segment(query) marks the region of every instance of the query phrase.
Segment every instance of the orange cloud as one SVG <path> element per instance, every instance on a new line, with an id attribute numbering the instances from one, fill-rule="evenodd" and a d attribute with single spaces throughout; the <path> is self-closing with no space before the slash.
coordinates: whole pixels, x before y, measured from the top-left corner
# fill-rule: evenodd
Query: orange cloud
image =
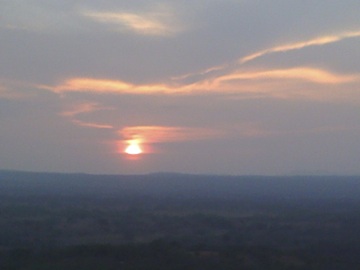
<path id="1" fill-rule="evenodd" d="M 112 108 L 104 107 L 103 107 L 96 103 L 80 103 L 82 104 L 77 104 L 71 108 L 61 113 L 62 116 L 71 117 L 75 116 L 79 114 L 90 113 L 95 111 L 104 110 L 109 110 Z"/>
<path id="2" fill-rule="evenodd" d="M 18 95 L 15 94 L 11 92 L 4 86 L 0 85 L 0 98 L 7 99 L 14 99 L 18 98 Z"/>
<path id="3" fill-rule="evenodd" d="M 217 76 L 221 76 L 225 74 L 233 73 L 235 69 L 248 62 L 254 60 L 263 56 L 269 54 L 280 52 L 285 52 L 295 50 L 299 50 L 307 47 L 316 46 L 320 46 L 329 44 L 341 41 L 345 39 L 351 38 L 355 38 L 360 37 L 360 31 L 345 31 L 341 33 L 336 35 L 326 35 L 313 38 L 308 40 L 285 44 L 280 45 L 265 49 L 246 56 L 234 62 L 227 63 L 209 68 L 205 70 L 195 73 L 186 74 L 182 76 L 178 76 L 173 78 L 175 81 L 179 81 L 193 78 L 199 82 L 198 78 L 213 78 Z"/>
<path id="4" fill-rule="evenodd" d="M 62 84 L 54 87 L 50 86 L 39 86 L 42 88 L 50 90 L 57 93 L 70 92 L 82 92 L 105 93 L 132 94 L 145 94 L 168 93 L 172 91 L 168 86 L 159 84 L 147 85 L 136 85 L 125 82 L 118 80 L 95 79 L 93 78 L 75 78 L 67 80 Z"/>
<path id="5" fill-rule="evenodd" d="M 129 146 L 134 145 L 138 146 L 141 149 L 142 153 L 153 153 L 155 149 L 151 146 L 157 143 L 186 141 L 210 139 L 211 138 L 220 137 L 224 135 L 224 133 L 216 130 L 203 129 L 199 128 L 175 127 L 163 126 L 132 126 L 128 127 L 125 127 L 119 131 L 119 135 L 121 136 L 122 140 L 117 142 L 117 147 L 119 152 L 123 153 Z"/>
<path id="6" fill-rule="evenodd" d="M 97 22 L 102 23 L 113 25 L 123 28 L 134 32 L 140 34 L 145 35 L 166 36 L 171 35 L 179 31 L 180 29 L 179 25 L 174 22 L 175 17 L 173 13 L 170 9 L 160 5 L 158 8 L 152 11 L 135 13 L 133 12 L 106 12 L 88 11 L 82 12 L 82 15 L 91 19 Z"/>
<path id="7" fill-rule="evenodd" d="M 352 38 L 360 37 L 360 31 L 352 31 L 348 32 L 344 32 L 337 35 L 322 36 L 307 40 L 298 42 L 281 45 L 259 51 L 250 55 L 243 57 L 238 61 L 242 64 L 248 62 L 268 54 L 279 52 L 285 52 L 293 50 L 297 50 L 312 46 L 319 46 L 328 44 L 340 41 L 345 39 Z"/>
<path id="8" fill-rule="evenodd" d="M 204 129 L 198 128 L 176 127 L 162 126 L 133 126 L 129 127 L 126 127 L 120 130 L 119 133 L 124 140 L 139 140 L 142 142 L 150 143 L 173 142 L 180 141 L 199 140 L 222 136 L 222 132 L 215 130 Z"/>
<path id="9" fill-rule="evenodd" d="M 346 75 L 334 73 L 319 68 L 305 67 L 298 67 L 297 68 L 266 70 L 256 70 L 252 71 L 244 70 L 238 70 L 234 72 L 216 77 L 212 79 L 200 81 L 190 85 L 184 86 L 185 93 L 214 93 L 225 94 L 232 98 L 242 98 L 246 99 L 253 98 L 267 98 L 292 99 L 305 99 L 321 101 L 325 100 L 348 101 L 352 101 L 359 100 L 359 94 L 356 90 L 360 80 L 360 75 Z"/>
<path id="10" fill-rule="evenodd" d="M 269 79 L 289 79 L 309 81 L 314 83 L 325 84 L 337 84 L 351 82 L 358 78 L 355 76 L 342 75 L 331 73 L 325 70 L 307 67 L 297 67 L 299 68 L 280 69 L 259 71 L 249 72 L 235 72 L 231 74 L 222 76 L 215 79 L 218 84 L 225 82 L 229 82 L 239 80 L 246 80 Z"/>
<path id="11" fill-rule="evenodd" d="M 81 104 L 77 104 L 70 109 L 67 110 L 61 113 L 60 114 L 60 115 L 68 118 L 74 124 L 83 127 L 85 127 L 103 129 L 112 129 L 113 127 L 112 125 L 96 123 L 92 122 L 87 122 L 76 119 L 75 117 L 81 114 L 84 114 L 93 112 L 101 110 L 109 110 L 112 108 L 104 107 L 103 107 L 96 103 L 79 103 Z"/>
<path id="12" fill-rule="evenodd" d="M 84 127 L 92 128 L 103 129 L 113 129 L 114 127 L 110 125 L 97 123 L 90 122 L 86 122 L 75 119 L 72 119 L 71 122 L 79 126 Z"/>
<path id="13" fill-rule="evenodd" d="M 77 92 L 85 92 L 101 94 L 108 94 L 158 95 L 164 94 L 173 95 L 189 95 L 209 93 L 232 94 L 242 95 L 249 98 L 254 97 L 263 97 L 286 98 L 299 98 L 320 100 L 324 99 L 339 99 L 339 95 L 342 95 L 342 100 L 347 99 L 352 95 L 351 100 L 354 99 L 353 92 L 360 80 L 360 75 L 349 75 L 339 74 L 318 68 L 304 66 L 284 69 L 242 70 L 236 70 L 223 75 L 219 75 L 211 79 L 204 79 L 194 83 L 190 84 L 177 85 L 173 84 L 161 84 L 139 85 L 129 83 L 117 80 L 95 79 L 91 78 L 76 78 L 70 79 L 59 85 L 55 86 L 41 86 L 56 93 Z M 63 113 L 63 115 L 67 116 L 88 112 L 95 110 L 104 109 L 93 104 L 86 104 Z M 331 86 L 333 91 L 328 91 Z"/>
<path id="14" fill-rule="evenodd" d="M 77 92 L 85 92 L 101 94 L 123 94 L 146 95 L 157 95 L 161 94 L 176 95 L 188 95 L 210 93 L 251 95 L 251 97 L 257 96 L 282 98 L 301 97 L 309 99 L 319 99 L 324 93 L 322 85 L 326 86 L 327 91 L 329 86 L 333 87 L 346 84 L 347 88 L 341 87 L 343 97 L 346 92 L 345 90 L 353 85 L 357 85 L 360 79 L 358 75 L 346 75 L 334 73 L 323 69 L 311 67 L 294 67 L 296 68 L 260 70 L 237 70 L 224 75 L 220 75 L 212 79 L 204 79 L 195 83 L 179 85 L 161 84 L 139 85 L 128 83 L 123 81 L 115 80 L 84 78 L 75 78 L 67 80 L 62 84 L 55 86 L 41 86 L 56 93 Z M 95 110 L 104 109 L 93 104 L 85 104 L 63 113 L 63 115 L 67 116 L 88 112 Z M 335 98 L 340 92 L 332 91 L 332 93 L 327 92 L 326 96 Z M 306 84 L 306 88 L 299 89 Z M 295 88 L 297 93 L 293 92 Z"/>
<path id="15" fill-rule="evenodd" d="M 32 98 L 36 96 L 37 95 L 36 91 L 32 91 L 38 87 L 34 85 L 29 83 L 18 81 L 4 80 L 0 80 L 0 99 L 17 99 Z"/>

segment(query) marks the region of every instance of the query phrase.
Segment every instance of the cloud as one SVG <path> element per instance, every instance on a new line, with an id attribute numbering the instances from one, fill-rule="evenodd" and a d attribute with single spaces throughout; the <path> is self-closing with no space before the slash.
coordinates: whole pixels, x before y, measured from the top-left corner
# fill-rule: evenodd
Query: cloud
<path id="1" fill-rule="evenodd" d="M 239 60 L 239 63 L 242 64 L 251 61 L 268 54 L 280 52 L 284 52 L 301 49 L 312 46 L 320 46 L 341 41 L 345 39 L 351 38 L 355 38 L 360 37 L 360 31 L 351 31 L 347 32 L 343 32 L 337 35 L 330 35 L 317 37 L 307 40 L 293 43 L 285 44 L 273 47 L 263 50 L 257 52 L 244 57 Z"/>
<path id="2" fill-rule="evenodd" d="M 335 35 L 323 35 L 310 39 L 297 42 L 289 43 L 282 44 L 259 51 L 246 56 L 241 58 L 234 62 L 226 63 L 217 66 L 211 67 L 199 72 L 187 74 L 182 76 L 179 76 L 172 78 L 176 81 L 196 81 L 203 80 L 207 78 L 212 78 L 221 76 L 225 74 L 234 73 L 234 70 L 238 69 L 245 64 L 251 61 L 266 55 L 275 53 L 292 51 L 295 50 L 300 50 L 308 47 L 328 45 L 329 44 L 339 42 L 346 39 L 352 38 L 356 38 L 360 37 L 360 31 L 345 31 Z"/>
<path id="3" fill-rule="evenodd" d="M 41 88 L 50 90 L 57 93 L 72 92 L 87 92 L 100 93 L 134 94 L 146 94 L 163 93 L 167 93 L 172 90 L 168 86 L 159 84 L 147 85 L 137 85 L 118 80 L 97 79 L 91 78 L 75 78 L 67 80 L 62 84 L 54 87 L 50 86 L 38 86 Z"/>
<path id="4" fill-rule="evenodd" d="M 104 78 L 77 77 L 71 78 L 58 85 L 41 87 L 57 93 L 78 92 L 84 92 L 102 94 L 108 94 L 159 95 L 163 94 L 176 95 L 184 94 L 188 95 L 209 93 L 236 94 L 267 97 L 296 98 L 300 96 L 311 99 L 319 99 L 325 93 L 324 86 L 329 86 L 357 84 L 359 80 L 359 74 L 340 74 L 323 68 L 310 66 L 294 66 L 286 68 L 278 68 L 274 67 L 255 69 L 250 69 L 245 63 L 261 57 L 268 54 L 298 50 L 313 46 L 321 46 L 341 41 L 345 39 L 360 37 L 360 31 L 345 31 L 335 35 L 323 35 L 310 39 L 292 43 L 286 43 L 253 53 L 234 62 L 208 68 L 207 70 L 174 78 L 169 82 L 149 84 L 139 84 L 118 80 L 112 80 Z M 85 15 L 106 22 L 125 23 L 125 17 L 135 21 L 140 18 L 145 18 L 139 27 L 145 27 L 148 18 L 154 18 L 147 13 L 142 17 L 138 14 L 118 13 L 92 13 Z M 341 92 L 346 93 L 354 92 L 344 87 Z M 327 93 L 327 97 L 336 98 L 335 94 Z M 300 90 L 302 86 L 306 84 L 306 89 Z M 338 95 L 341 91 L 335 91 Z"/>
<path id="5" fill-rule="evenodd" d="M 267 97 L 285 99 L 295 99 L 299 98 L 313 100 L 354 100 L 359 95 L 353 96 L 355 86 L 360 82 L 360 74 L 340 74 L 319 68 L 301 66 L 303 67 L 297 67 L 278 69 L 269 69 L 249 70 L 247 69 L 237 70 L 208 79 L 204 78 L 201 80 L 191 84 L 178 87 L 173 93 L 194 94 L 210 93 L 228 95 L 239 98 L 265 98 Z"/>
<path id="6" fill-rule="evenodd" d="M 17 94 L 15 94 L 7 89 L 8 88 L 0 84 L 0 99 L 15 99 L 19 97 Z"/>
<path id="7" fill-rule="evenodd" d="M 101 106 L 97 103 L 79 103 L 81 104 L 77 104 L 71 108 L 61 113 L 62 116 L 71 117 L 77 116 L 79 114 L 90 113 L 92 112 L 107 109 L 105 110 L 110 110 L 111 108 Z"/>
<path id="8" fill-rule="evenodd" d="M 104 110 L 111 110 L 112 108 L 102 106 L 97 103 L 92 103 L 88 102 L 90 103 L 82 103 L 72 106 L 72 108 L 66 110 L 60 113 L 60 115 L 65 117 L 69 119 L 74 124 L 83 127 L 93 128 L 104 129 L 112 129 L 115 128 L 111 125 L 92 122 L 83 121 L 75 118 L 79 115 L 90 113 L 97 111 Z"/>
<path id="9" fill-rule="evenodd" d="M 71 122 L 76 125 L 83 127 L 93 128 L 100 129 L 113 129 L 114 127 L 112 125 L 96 123 L 92 122 L 85 122 L 80 120 L 74 119 L 72 119 Z"/>
<path id="10" fill-rule="evenodd" d="M 116 80 L 99 79 L 89 78 L 76 78 L 70 79 L 59 85 L 55 86 L 41 86 L 56 93 L 81 92 L 103 94 L 121 94 L 144 95 L 158 95 L 162 94 L 173 95 L 192 95 L 208 93 L 250 95 L 250 97 L 261 95 L 265 97 L 288 98 L 301 96 L 310 99 L 317 99 L 324 94 L 324 86 L 327 91 L 329 86 L 335 86 L 355 84 L 359 82 L 360 79 L 358 74 L 349 75 L 339 74 L 318 68 L 303 66 L 283 69 L 237 70 L 210 79 L 206 79 L 190 84 L 148 84 L 138 85 Z M 96 109 L 102 109 L 93 104 L 84 104 L 79 107 L 65 113 L 74 114 L 90 111 Z M 329 92 L 326 96 L 336 98 L 336 95 L 330 95 Z M 306 89 L 298 90 L 306 84 Z M 342 92 L 346 93 L 346 88 L 342 88 Z M 294 89 L 296 89 L 296 93 L 294 96 Z"/>
<path id="11" fill-rule="evenodd" d="M 269 79 L 284 80 L 289 79 L 307 81 L 320 84 L 337 84 L 351 82 L 356 80 L 357 76 L 342 75 L 329 72 L 325 70 L 315 68 L 307 67 L 298 67 L 296 68 L 280 69 L 268 70 L 249 72 L 235 72 L 231 74 L 218 77 L 214 81 L 218 84 L 226 82 L 232 82 L 240 80 L 248 80 Z"/>
<path id="12" fill-rule="evenodd" d="M 83 11 L 82 15 L 96 22 L 116 27 L 116 30 L 126 29 L 135 33 L 143 35 L 162 36 L 168 36 L 176 33 L 181 30 L 181 28 L 178 23 L 175 22 L 175 14 L 168 7 L 162 6 L 158 6 L 157 8 L 151 11 L 143 12 L 113 12 L 91 11 Z"/>
<path id="13" fill-rule="evenodd" d="M 246 98 L 271 98 L 282 99 L 305 100 L 311 100 L 321 102 L 325 101 L 340 102 L 360 102 L 360 94 L 358 91 L 358 87 L 360 79 L 360 75 L 348 75 L 338 74 L 321 69 L 306 67 L 298 67 L 300 68 L 281 69 L 237 72 L 219 77 L 213 80 L 208 89 L 214 91 L 222 90 L 224 93 L 233 94 L 233 98 L 239 97 Z"/>
<path id="14" fill-rule="evenodd" d="M 118 132 L 125 141 L 134 140 L 138 140 L 144 143 L 155 143 L 172 142 L 183 141 L 200 140 L 212 138 L 221 136 L 224 134 L 220 131 L 216 130 L 205 129 L 199 128 L 179 127 L 159 126 L 132 126 L 128 127 L 125 127 Z"/>
<path id="15" fill-rule="evenodd" d="M 142 153 L 153 153 L 158 151 L 154 149 L 154 144 L 165 143 L 183 142 L 186 141 L 203 140 L 216 138 L 224 136 L 224 132 L 217 130 L 201 128 L 180 127 L 168 126 L 127 126 L 118 131 L 120 136 L 121 136 L 121 140 L 116 142 L 118 150 L 120 153 L 124 152 L 126 148 L 130 145 L 139 145 Z"/>
<path id="16" fill-rule="evenodd" d="M 32 98 L 37 95 L 36 91 L 33 90 L 38 88 L 38 87 L 32 84 L 20 82 L 20 81 L 3 80 L 2 82 L 0 79 L 0 99 L 21 99 Z"/>

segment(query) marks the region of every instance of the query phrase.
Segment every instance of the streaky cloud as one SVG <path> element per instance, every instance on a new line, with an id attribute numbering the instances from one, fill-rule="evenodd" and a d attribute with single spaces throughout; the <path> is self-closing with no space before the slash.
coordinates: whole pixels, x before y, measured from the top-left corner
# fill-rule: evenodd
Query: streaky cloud
<path id="1" fill-rule="evenodd" d="M 217 83 L 234 81 L 239 80 L 246 80 L 269 79 L 292 79 L 308 81 L 321 84 L 337 84 L 351 82 L 357 80 L 358 76 L 341 75 L 333 73 L 320 69 L 308 67 L 295 67 L 297 68 L 279 69 L 258 71 L 248 72 L 236 72 L 227 75 L 221 76 L 215 79 Z"/>
<path id="2" fill-rule="evenodd" d="M 84 16 L 91 19 L 96 22 L 111 25 L 115 27 L 114 30 L 127 30 L 139 34 L 143 35 L 156 36 L 169 36 L 174 34 L 178 32 L 182 29 L 177 21 L 175 23 L 175 14 L 170 10 L 166 8 L 161 8 L 155 11 L 141 12 L 119 12 L 87 11 L 83 11 L 82 14 Z"/>
<path id="3" fill-rule="evenodd" d="M 112 125 L 96 123 L 92 122 L 85 122 L 80 120 L 74 119 L 72 119 L 71 122 L 76 125 L 83 127 L 91 128 L 102 129 L 113 129 L 114 127 Z"/>
<path id="4" fill-rule="evenodd" d="M 254 60 L 262 57 L 266 55 L 271 54 L 283 52 L 287 52 L 304 49 L 308 47 L 317 46 L 322 46 L 341 41 L 347 39 L 360 37 L 360 31 L 344 31 L 336 35 L 322 35 L 310 39 L 297 42 L 282 44 L 259 51 L 240 58 L 234 62 L 230 62 L 222 64 L 217 66 L 211 67 L 199 72 L 187 74 L 180 76 L 175 77 L 171 78 L 175 81 L 180 82 L 192 81 L 191 82 L 203 80 L 207 78 L 214 78 L 233 73 L 237 69 L 238 69 L 245 64 Z"/>
<path id="5" fill-rule="evenodd" d="M 307 88 L 314 92 L 321 92 L 321 89 L 328 86 L 347 85 L 353 83 L 357 83 L 360 79 L 358 74 L 347 75 L 334 73 L 323 69 L 312 67 L 303 66 L 283 69 L 236 70 L 210 79 L 206 79 L 190 84 L 142 84 L 138 85 L 117 80 L 113 80 L 89 78 L 75 78 L 67 80 L 61 84 L 56 86 L 42 86 L 42 88 L 61 94 L 76 92 L 103 94 L 114 94 L 118 95 L 122 94 L 137 95 L 178 95 L 215 94 L 249 94 L 251 97 L 261 95 L 265 97 L 289 98 L 293 96 L 292 88 L 298 88 L 305 83 L 308 83 Z M 84 104 L 77 108 L 73 108 L 64 114 L 73 115 L 94 110 L 104 109 L 93 104 Z M 308 90 L 300 96 L 304 97 L 318 99 L 318 94 L 315 93 L 311 95 Z M 309 83 L 313 86 L 309 89 Z M 327 94 L 328 97 L 332 96 Z"/>
<path id="6" fill-rule="evenodd" d="M 6 87 L 0 84 L 0 99 L 17 99 L 22 97 L 22 96 L 16 93 L 9 91 L 10 90 Z"/>
<path id="7" fill-rule="evenodd" d="M 8 80 L 1 80 L 0 78 L 0 99 L 26 99 L 35 97 L 37 95 L 36 91 L 32 91 L 35 89 L 39 89 L 38 85 L 35 85 L 31 83 L 18 81 Z"/>
<path id="8" fill-rule="evenodd" d="M 337 35 L 333 35 L 321 36 L 313 38 L 308 40 L 281 45 L 259 51 L 244 57 L 239 60 L 239 64 L 243 64 L 268 54 L 280 52 L 285 52 L 289 51 L 302 49 L 307 47 L 316 46 L 320 46 L 341 41 L 345 39 L 351 38 L 355 38 L 360 37 L 360 31 L 349 31 L 347 32 L 343 32 Z"/>
<path id="9" fill-rule="evenodd" d="M 49 86 L 43 85 L 38 87 L 52 91 L 56 93 L 77 92 L 90 92 L 100 94 L 108 93 L 119 94 L 155 94 L 168 93 L 172 90 L 168 86 L 160 84 L 142 85 L 137 85 L 118 80 L 97 79 L 93 78 L 72 78 L 57 86 Z"/>
<path id="10" fill-rule="evenodd" d="M 102 110 L 111 110 L 112 108 L 102 106 L 97 103 L 93 102 L 88 102 L 86 103 L 82 103 L 72 106 L 72 108 L 66 110 L 60 113 L 61 116 L 65 117 L 72 123 L 78 126 L 83 127 L 91 128 L 104 129 L 112 129 L 115 128 L 111 125 L 92 122 L 83 121 L 76 118 L 80 115 L 91 113 Z"/>
<path id="11" fill-rule="evenodd" d="M 89 102 L 87 103 L 83 103 L 77 104 L 66 110 L 61 113 L 62 116 L 71 117 L 78 116 L 76 115 L 82 114 L 89 113 L 97 111 L 107 109 L 105 110 L 109 110 L 112 108 L 104 107 L 102 106 L 97 103 L 93 102 Z"/>
<path id="12" fill-rule="evenodd" d="M 163 126 L 130 126 L 122 128 L 119 132 L 120 136 L 126 141 L 135 139 L 147 143 L 155 143 L 172 142 L 183 141 L 200 140 L 222 136 L 223 132 L 218 130 L 199 128 L 185 127 Z"/>
<path id="13" fill-rule="evenodd" d="M 115 128 L 111 125 L 97 123 L 89 122 L 85 122 L 80 120 L 74 119 L 72 119 L 71 122 L 76 125 L 78 126 L 90 128 L 105 129 L 112 129 Z"/>

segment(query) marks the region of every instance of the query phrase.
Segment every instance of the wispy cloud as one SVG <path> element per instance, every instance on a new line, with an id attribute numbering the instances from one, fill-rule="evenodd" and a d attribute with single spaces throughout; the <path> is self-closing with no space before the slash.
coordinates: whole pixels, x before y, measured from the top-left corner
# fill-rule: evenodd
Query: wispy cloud
<path id="1" fill-rule="evenodd" d="M 7 89 L 8 88 L 0 84 L 0 99 L 15 99 L 19 97 L 17 94 L 15 94 Z"/>
<path id="2" fill-rule="evenodd" d="M 87 78 L 76 78 L 70 79 L 59 85 L 55 86 L 41 86 L 56 93 L 79 92 L 83 92 L 101 94 L 121 94 L 144 95 L 157 95 L 161 94 L 174 95 L 188 95 L 209 93 L 234 94 L 251 94 L 252 96 L 260 94 L 273 97 L 292 97 L 291 87 L 295 85 L 297 89 L 306 82 L 308 89 L 311 84 L 313 91 L 320 91 L 323 87 L 329 86 L 343 85 L 360 82 L 360 76 L 356 74 L 352 75 L 340 74 L 328 71 L 323 69 L 303 66 L 299 67 L 281 69 L 237 70 L 228 73 L 211 79 L 206 79 L 190 84 L 160 84 L 138 85 L 116 80 L 97 79 Z M 69 114 L 73 114 L 99 109 L 95 104 L 84 104 L 65 113 Z M 311 98 L 308 92 L 301 96 Z M 286 92 L 280 93 L 283 88 L 286 88 Z"/>
<path id="3" fill-rule="evenodd" d="M 43 85 L 38 87 L 50 90 L 57 93 L 72 92 L 81 92 L 106 93 L 129 94 L 146 94 L 163 93 L 167 93 L 172 90 L 168 86 L 159 84 L 147 85 L 137 85 L 118 80 L 97 79 L 91 78 L 72 78 L 57 86 L 45 86 Z"/>
<path id="4" fill-rule="evenodd" d="M 217 130 L 201 128 L 182 127 L 170 126 L 128 126 L 119 130 L 120 140 L 116 142 L 119 152 L 123 152 L 129 145 L 139 145 L 143 153 L 151 153 L 158 152 L 154 150 L 154 144 L 165 143 L 182 142 L 186 141 L 201 140 L 218 138 L 224 136 L 224 132 Z"/>
<path id="5" fill-rule="evenodd" d="M 288 69 L 260 70 L 250 71 L 246 70 L 220 76 L 205 83 L 202 87 L 211 91 L 226 93 L 245 98 L 251 98 L 255 97 L 260 98 L 295 99 L 308 100 L 312 100 L 321 102 L 325 101 L 348 102 L 360 102 L 360 96 L 356 89 L 360 81 L 360 74 L 340 74 L 317 68 L 309 67 L 297 67 Z M 196 85 L 201 89 L 202 82 Z"/>
<path id="6" fill-rule="evenodd" d="M 171 35 L 181 30 L 179 23 L 175 21 L 175 15 L 169 7 L 159 6 L 155 9 L 150 11 L 140 12 L 112 12 L 94 11 L 83 11 L 82 15 L 91 19 L 97 22 L 117 27 L 114 29 L 118 30 L 125 29 L 134 32 L 138 34 L 145 35 L 166 36 Z"/>
<path id="7" fill-rule="evenodd" d="M 102 106 L 97 103 L 91 102 L 87 103 L 82 103 L 74 105 L 70 108 L 67 109 L 61 113 L 62 116 L 71 117 L 73 117 L 80 114 L 89 113 L 96 111 L 103 110 L 109 110 L 112 108 L 104 107 Z"/>
<path id="8" fill-rule="evenodd" d="M 112 125 L 99 123 L 85 121 L 77 119 L 77 115 L 78 116 L 82 114 L 86 114 L 102 110 L 109 110 L 112 108 L 105 107 L 98 104 L 99 103 L 87 102 L 89 103 L 84 103 L 76 104 L 68 108 L 64 111 L 59 114 L 69 119 L 72 123 L 78 126 L 91 128 L 106 129 L 111 129 L 115 128 Z"/>
<path id="9" fill-rule="evenodd" d="M 102 129 L 112 129 L 115 128 L 111 125 L 98 123 L 91 122 L 87 122 L 76 119 L 72 119 L 71 122 L 76 125 L 83 127 L 91 128 Z"/>
<path id="10" fill-rule="evenodd" d="M 205 71 L 174 78 L 171 83 L 141 84 L 131 83 L 120 80 L 101 79 L 80 77 L 71 78 L 58 85 L 52 86 L 42 86 L 42 87 L 57 93 L 77 92 L 124 94 L 146 95 L 163 94 L 192 94 L 213 93 L 250 94 L 254 96 L 259 95 L 285 98 L 298 97 L 319 99 L 320 95 L 326 93 L 322 90 L 325 85 L 332 86 L 347 84 L 357 84 L 360 80 L 359 74 L 342 74 L 321 68 L 310 66 L 294 66 L 286 68 L 271 68 L 251 69 L 243 64 L 268 54 L 298 50 L 313 46 L 321 46 L 332 43 L 339 42 L 345 39 L 360 37 L 360 31 L 346 31 L 336 35 L 325 35 L 302 41 L 292 43 L 282 44 L 266 49 L 244 57 L 234 63 L 211 67 Z M 116 14 L 112 13 L 100 18 L 112 20 L 116 18 L 120 20 Z M 306 89 L 302 92 L 298 89 L 306 83 Z M 328 92 L 327 97 L 335 97 L 335 95 Z M 291 88 L 297 88 L 295 96 Z M 341 92 L 345 93 L 347 88 L 343 88 Z"/>
<path id="11" fill-rule="evenodd" d="M 249 55 L 244 57 L 239 60 L 239 63 L 243 64 L 247 62 L 251 61 L 268 54 L 280 52 L 284 52 L 301 49 L 312 46 L 319 46 L 337 42 L 350 38 L 355 38 L 360 37 L 360 31 L 350 31 L 348 32 L 343 32 L 337 35 L 333 35 L 321 36 L 310 39 L 303 41 L 295 42 L 293 43 L 283 44 L 262 50 Z"/>
<path id="12" fill-rule="evenodd" d="M 208 68 L 205 70 L 198 72 L 175 77 L 173 79 L 176 81 L 197 81 L 212 78 L 220 77 L 224 75 L 234 73 L 234 70 L 241 68 L 244 64 L 256 59 L 260 58 L 265 55 L 283 52 L 287 52 L 291 51 L 304 49 L 308 47 L 317 46 L 322 46 L 333 43 L 339 42 L 346 39 L 352 38 L 356 38 L 360 37 L 360 31 L 345 31 L 338 34 L 330 35 L 322 35 L 309 39 L 291 43 L 282 44 L 261 50 L 243 57 L 234 62 L 224 64 Z"/>
<path id="13" fill-rule="evenodd" d="M 308 81 L 315 83 L 324 84 L 337 84 L 349 82 L 356 80 L 358 76 L 350 75 L 344 75 L 332 73 L 325 70 L 315 68 L 307 67 L 296 67 L 298 68 L 279 69 L 258 71 L 248 72 L 250 71 L 234 72 L 234 73 L 218 77 L 214 81 L 218 83 L 235 82 L 233 81 L 244 80 L 271 79 L 284 80 L 288 79 Z"/>
<path id="14" fill-rule="evenodd" d="M 27 31 L 32 29 L 28 26 L 22 25 L 8 24 L 4 24 L 6 25 L 0 25 L 0 28 L 11 30 L 14 30 Z"/>
<path id="15" fill-rule="evenodd" d="M 155 143 L 170 142 L 183 141 L 200 140 L 222 136 L 224 134 L 220 131 L 216 130 L 205 129 L 199 128 L 181 127 L 161 126 L 132 126 L 128 127 L 125 127 L 118 132 L 125 141 L 130 140 L 139 140 L 145 143 Z"/>
<path id="16" fill-rule="evenodd" d="M 0 99 L 23 99 L 35 97 L 38 94 L 33 90 L 38 88 L 38 86 L 33 84 L 19 81 L 5 80 L 0 80 Z"/>

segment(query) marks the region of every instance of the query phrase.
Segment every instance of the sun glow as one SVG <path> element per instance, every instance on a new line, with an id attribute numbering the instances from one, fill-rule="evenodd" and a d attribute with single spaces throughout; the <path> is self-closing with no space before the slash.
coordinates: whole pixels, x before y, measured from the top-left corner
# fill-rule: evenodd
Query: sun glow
<path id="1" fill-rule="evenodd" d="M 143 153 L 143 152 L 140 146 L 138 141 L 133 141 L 135 140 L 128 142 L 128 146 L 126 147 L 125 152 L 126 153 L 130 155 L 138 155 L 142 153 Z"/>

